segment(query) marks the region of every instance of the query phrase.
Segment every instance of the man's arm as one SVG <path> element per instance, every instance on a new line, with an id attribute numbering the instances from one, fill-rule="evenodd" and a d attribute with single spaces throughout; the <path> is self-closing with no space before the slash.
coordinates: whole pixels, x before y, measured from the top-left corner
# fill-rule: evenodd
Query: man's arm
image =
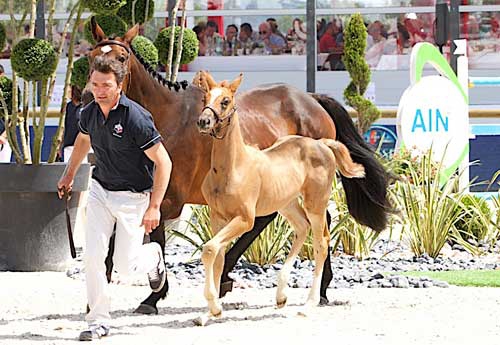
<path id="1" fill-rule="evenodd" d="M 145 228 L 145 232 L 148 234 L 155 229 L 159 225 L 160 215 L 160 206 L 163 199 L 169 183 L 172 168 L 172 164 L 168 154 L 162 143 L 158 143 L 144 151 L 147 156 L 155 165 L 155 170 L 153 180 L 153 189 L 150 200 L 149 206 L 143 218 L 142 224 Z"/>
<path id="2" fill-rule="evenodd" d="M 63 189 L 70 191 L 72 188 L 74 178 L 83 160 L 88 153 L 90 149 L 91 145 L 90 136 L 81 132 L 80 132 L 76 138 L 74 148 L 72 154 L 64 172 L 59 181 L 57 186 L 58 188 L 58 194 L 61 199 L 63 195 Z"/>

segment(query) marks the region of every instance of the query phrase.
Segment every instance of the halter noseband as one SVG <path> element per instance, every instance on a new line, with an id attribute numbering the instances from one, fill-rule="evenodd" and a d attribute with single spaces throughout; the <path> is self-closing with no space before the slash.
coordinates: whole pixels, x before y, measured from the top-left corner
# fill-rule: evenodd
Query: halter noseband
<path id="1" fill-rule="evenodd" d="M 209 135 L 216 139 L 222 140 L 226 135 L 227 133 L 227 130 L 222 136 L 218 136 L 219 132 L 230 125 L 231 119 L 235 112 L 236 112 L 236 108 L 234 105 L 233 107 L 227 116 L 221 118 L 217 112 L 211 106 L 207 105 L 202 109 L 202 113 L 203 112 L 207 109 L 211 111 L 213 114 L 216 120 L 216 124 L 215 125 L 210 132 Z M 221 125 L 219 126 L 216 125 Z"/>

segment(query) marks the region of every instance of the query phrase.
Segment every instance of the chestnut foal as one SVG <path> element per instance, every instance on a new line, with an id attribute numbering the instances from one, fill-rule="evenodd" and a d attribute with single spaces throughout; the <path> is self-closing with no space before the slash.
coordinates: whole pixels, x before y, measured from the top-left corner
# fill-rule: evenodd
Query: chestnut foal
<path id="1" fill-rule="evenodd" d="M 222 309 L 218 296 L 226 246 L 234 239 L 252 229 L 255 217 L 267 215 L 277 211 L 290 222 L 295 232 L 295 239 L 289 254 L 279 275 L 276 302 L 278 307 L 283 307 L 287 299 L 286 291 L 289 274 L 295 259 L 306 238 L 308 228 L 312 227 L 315 265 L 313 284 L 305 305 L 306 311 L 312 307 L 317 306 L 320 300 L 320 282 L 330 237 L 326 222 L 326 210 L 330 195 L 337 164 L 341 174 L 347 178 L 364 177 L 364 169 L 362 165 L 353 162 L 347 148 L 340 142 L 330 139 L 315 140 L 311 138 L 298 136 L 288 136 L 278 139 L 274 145 L 262 151 L 245 144 L 240 129 L 234 96 L 242 80 L 242 74 L 229 84 L 226 80 L 218 84 L 207 74 L 208 89 L 205 99 L 205 105 L 197 123 L 200 133 L 212 135 L 211 167 L 202 185 L 202 192 L 210 208 L 212 229 L 214 237 L 203 246 L 202 259 L 205 269 L 205 282 L 204 295 L 208 303 L 208 312 L 195 321 L 200 325 L 204 325 L 211 318 L 220 317 Z M 301 196 L 304 203 L 298 202 Z"/>

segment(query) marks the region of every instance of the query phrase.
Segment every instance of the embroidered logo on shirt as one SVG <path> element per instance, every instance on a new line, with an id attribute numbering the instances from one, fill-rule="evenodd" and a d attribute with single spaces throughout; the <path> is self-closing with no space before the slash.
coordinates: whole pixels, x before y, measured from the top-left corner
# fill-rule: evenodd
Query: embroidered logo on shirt
<path id="1" fill-rule="evenodd" d="M 123 128 L 121 124 L 122 123 L 118 123 L 114 125 L 113 130 L 113 135 L 120 138 L 122 137 L 123 129 Z"/>

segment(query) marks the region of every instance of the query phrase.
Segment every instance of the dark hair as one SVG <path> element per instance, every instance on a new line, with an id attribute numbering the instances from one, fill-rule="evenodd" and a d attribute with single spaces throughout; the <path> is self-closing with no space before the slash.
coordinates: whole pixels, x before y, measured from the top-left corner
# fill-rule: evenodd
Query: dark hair
<path id="1" fill-rule="evenodd" d="M 237 27 L 237 26 L 233 24 L 229 24 L 228 26 L 227 24 L 226 30 L 231 27 L 235 29 L 238 34 L 238 32 L 239 31 Z"/>
<path id="2" fill-rule="evenodd" d="M 250 33 L 254 31 L 253 30 L 252 27 L 250 23 L 244 23 L 240 25 L 240 29 L 241 31 L 245 31 Z"/>
<path id="3" fill-rule="evenodd" d="M 127 67 L 121 63 L 114 59 L 108 58 L 104 55 L 98 55 L 93 61 L 91 71 L 91 75 L 95 71 L 102 73 L 112 73 L 115 77 L 118 84 L 120 84 L 124 79 L 127 72 Z"/>
<path id="4" fill-rule="evenodd" d="M 207 21 L 206 25 L 207 27 L 211 27 L 216 29 L 216 31 L 218 30 L 218 26 L 214 21 L 210 20 L 211 21 Z"/>
<path id="5" fill-rule="evenodd" d="M 3 65 L 0 64 L 0 74 L 3 74 L 5 72 L 4 69 Z"/>
<path id="6" fill-rule="evenodd" d="M 75 85 L 72 85 L 71 88 L 71 98 L 72 102 L 76 105 L 81 103 L 82 93 L 80 89 L 80 88 Z"/>

